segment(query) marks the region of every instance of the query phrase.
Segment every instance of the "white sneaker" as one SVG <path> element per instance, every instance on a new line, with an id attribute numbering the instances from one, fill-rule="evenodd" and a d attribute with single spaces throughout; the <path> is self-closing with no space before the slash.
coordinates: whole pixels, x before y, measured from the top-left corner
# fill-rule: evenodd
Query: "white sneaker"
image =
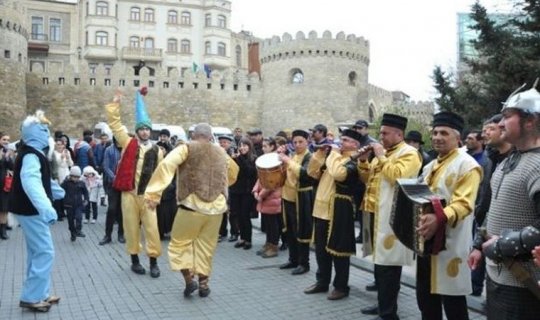
<path id="1" fill-rule="evenodd" d="M 89 220 L 88 219 L 84 219 L 83 222 L 84 224 L 88 224 Z"/>
<path id="2" fill-rule="evenodd" d="M 91 224 L 95 224 L 96 222 L 95 218 L 94 220 L 93 218 L 90 222 Z"/>

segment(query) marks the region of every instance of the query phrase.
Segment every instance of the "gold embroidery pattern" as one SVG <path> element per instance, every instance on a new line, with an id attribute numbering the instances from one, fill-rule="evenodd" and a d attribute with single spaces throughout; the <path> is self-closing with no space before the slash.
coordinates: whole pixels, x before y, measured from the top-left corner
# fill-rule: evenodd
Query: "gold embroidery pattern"
<path id="1" fill-rule="evenodd" d="M 396 238 L 397 237 L 393 234 L 391 234 L 386 236 L 383 242 L 383 245 L 386 250 L 391 250 L 394 246 Z"/>
<path id="2" fill-rule="evenodd" d="M 448 263 L 447 268 L 447 275 L 452 278 L 456 278 L 459 273 L 459 264 L 463 263 L 461 258 L 454 258 Z"/>

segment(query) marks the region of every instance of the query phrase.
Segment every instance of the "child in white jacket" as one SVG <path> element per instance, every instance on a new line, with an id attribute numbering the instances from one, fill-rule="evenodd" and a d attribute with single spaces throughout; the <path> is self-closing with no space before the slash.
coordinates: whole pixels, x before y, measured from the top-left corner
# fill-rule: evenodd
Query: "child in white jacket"
<path id="1" fill-rule="evenodd" d="M 93 224 L 95 223 L 98 215 L 98 202 L 104 195 L 103 183 L 102 178 L 99 174 L 94 168 L 90 166 L 86 166 L 83 170 L 83 176 L 81 179 L 85 184 L 87 188 L 89 196 L 89 203 L 86 208 L 85 213 L 85 217 L 84 224 L 89 222 Z M 92 211 L 92 218 L 90 221 L 90 211 Z"/>

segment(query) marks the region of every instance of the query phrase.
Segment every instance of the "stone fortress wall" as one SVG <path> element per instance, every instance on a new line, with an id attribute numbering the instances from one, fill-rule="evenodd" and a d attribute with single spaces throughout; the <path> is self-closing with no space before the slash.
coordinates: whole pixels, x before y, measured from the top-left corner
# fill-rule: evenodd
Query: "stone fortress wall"
<path id="1" fill-rule="evenodd" d="M 0 0 L 0 121 L 0 128 L 17 138 L 20 122 L 26 115 L 42 107 L 53 124 L 53 130 L 61 129 L 71 136 L 79 136 L 83 128 L 92 128 L 98 121 L 105 121 L 103 105 L 109 102 L 118 88 L 125 94 L 122 111 L 123 119 L 129 130 L 134 127 L 134 92 L 140 85 L 149 85 L 149 93 L 145 99 L 149 113 L 154 123 L 181 125 L 186 128 L 195 123 L 205 121 L 217 126 L 250 128 L 261 127 L 269 136 L 282 129 L 309 128 L 318 123 L 324 123 L 332 130 L 336 130 L 336 123 L 352 123 L 361 118 L 371 121 L 398 104 L 405 114 L 431 119 L 433 103 L 410 103 L 406 101 L 396 102 L 393 92 L 368 84 L 370 54 L 368 40 L 341 32 L 334 36 L 327 30 L 320 37 L 314 30 L 308 33 L 296 32 L 294 39 L 290 34 L 259 41 L 261 73 L 246 74 L 232 68 L 223 72 L 214 71 L 208 76 L 202 71 L 194 73 L 188 71 L 181 75 L 178 69 L 167 70 L 158 68 L 151 74 L 148 68 L 141 69 L 139 75 L 135 75 L 132 68 L 123 69 L 117 62 L 109 72 L 101 65 L 94 71 L 90 71 L 86 63 L 48 68 L 46 72 L 37 64 L 29 68 L 27 56 L 28 32 L 25 26 L 25 9 L 18 1 Z"/>
<path id="2" fill-rule="evenodd" d="M 227 71 L 224 75 L 215 70 L 209 77 L 203 72 L 195 73 L 187 72 L 181 77 L 175 68 L 167 74 L 166 70 L 157 69 L 153 77 L 148 69 L 144 67 L 136 77 L 131 68 L 123 70 L 115 66 L 111 70 L 109 75 L 102 67 L 97 67 L 95 74 L 84 68 L 78 73 L 70 66 L 63 70 L 50 70 L 47 74 L 38 68 L 27 74 L 26 86 L 28 87 L 28 108 L 30 112 L 38 108 L 46 109 L 48 118 L 55 124 L 60 124 L 62 130 L 72 135 L 79 135 L 83 128 L 90 128 L 99 121 L 106 121 L 103 106 L 111 101 L 116 90 L 122 91 L 125 96 L 122 105 L 122 115 L 125 126 L 131 130 L 134 126 L 134 103 L 135 91 L 142 85 L 148 85 L 149 91 L 144 100 L 153 123 L 162 123 L 180 125 L 187 129 L 192 123 L 207 122 L 217 126 L 240 127 L 253 127 L 259 124 L 262 91 L 258 75 L 238 75 Z"/>
<path id="3" fill-rule="evenodd" d="M 289 128 L 309 128 L 318 123 L 324 123 L 332 127 L 341 122 L 352 122 L 356 119 L 367 116 L 369 51 L 369 41 L 351 34 L 347 36 L 341 31 L 334 39 L 330 31 L 325 31 L 320 38 L 315 31 L 310 31 L 307 37 L 303 32 L 297 32 L 294 38 L 286 32 L 282 37 L 275 37 L 263 41 L 260 50 L 261 73 L 264 90 L 261 125 L 264 130 L 278 126 Z M 293 79 L 299 72 L 304 80 L 300 83 Z"/>
<path id="4" fill-rule="evenodd" d="M 25 81 L 27 66 L 27 48 L 28 32 L 24 26 L 25 18 L 25 9 L 18 1 L 8 0 L 0 0 L 0 106 L 0 130 L 11 134 L 15 134 L 26 112 L 26 90 Z"/>

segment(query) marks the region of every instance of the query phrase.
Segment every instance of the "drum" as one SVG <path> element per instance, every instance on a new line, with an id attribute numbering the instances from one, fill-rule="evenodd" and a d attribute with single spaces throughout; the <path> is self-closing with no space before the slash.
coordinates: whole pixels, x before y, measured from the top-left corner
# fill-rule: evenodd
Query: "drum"
<path id="1" fill-rule="evenodd" d="M 282 187 L 284 185 L 286 177 L 286 172 L 285 167 L 283 163 L 279 158 L 278 153 L 269 153 L 263 155 L 256 159 L 255 163 L 257 170 L 260 183 L 264 188 L 272 190 Z"/>

